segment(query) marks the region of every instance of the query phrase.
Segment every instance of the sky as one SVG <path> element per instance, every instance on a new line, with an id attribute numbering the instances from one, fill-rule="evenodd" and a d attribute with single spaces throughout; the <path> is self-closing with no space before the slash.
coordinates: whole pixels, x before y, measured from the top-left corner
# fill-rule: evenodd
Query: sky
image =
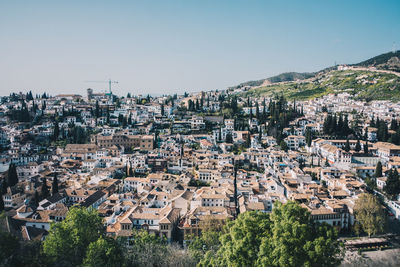
<path id="1" fill-rule="evenodd" d="M 316 1 L 254 0 L 184 0 L 180 1 L 170 0 L 112 1 L 92 0 L 48 1 L 0 0 L 0 95 L 8 95 L 12 92 L 26 92 L 30 90 L 35 94 L 45 92 L 55 95 L 61 93 L 75 93 L 85 95 L 88 87 L 100 92 L 109 88 L 107 83 L 87 81 L 104 81 L 111 79 L 120 82 L 113 85 L 113 92 L 119 95 L 134 94 L 149 94 L 156 95 L 222 89 L 245 81 L 265 78 L 288 71 L 307 72 L 319 70 L 337 63 L 356 63 L 377 55 L 396 49 L 400 49 L 400 1 L 336 0 Z"/>

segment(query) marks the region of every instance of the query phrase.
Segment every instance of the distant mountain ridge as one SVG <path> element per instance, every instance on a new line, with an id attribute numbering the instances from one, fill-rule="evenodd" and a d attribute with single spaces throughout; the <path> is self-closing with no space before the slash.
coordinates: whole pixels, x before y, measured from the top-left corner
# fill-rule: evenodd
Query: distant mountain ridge
<path id="1" fill-rule="evenodd" d="M 300 80 L 298 81 L 304 80 L 315 77 L 319 73 L 329 71 L 335 69 L 335 67 L 327 67 L 327 68 L 317 72 L 306 72 L 302 73 L 294 72 L 288 72 L 284 73 L 264 79 L 249 81 L 241 83 L 238 85 L 229 88 L 238 88 L 246 86 L 255 87 L 266 85 L 271 83 L 288 82 L 295 81 Z M 400 72 L 400 50 L 396 50 L 398 51 L 385 53 L 371 58 L 362 62 L 354 64 L 348 64 L 349 66 L 366 67 L 375 67 L 376 69 L 387 70 L 398 72 Z"/>
<path id="2" fill-rule="evenodd" d="M 400 50 L 398 50 L 394 52 L 390 52 L 383 54 L 379 55 L 369 59 L 356 64 L 351 65 L 351 66 L 372 67 L 376 67 L 377 69 L 394 71 L 399 72 L 400 72 Z"/>
<path id="3" fill-rule="evenodd" d="M 238 85 L 239 86 L 231 87 L 234 88 L 238 88 L 246 86 L 255 87 L 260 86 L 267 83 L 271 83 L 286 82 L 291 81 L 302 80 L 314 77 L 317 73 L 309 72 L 300 73 L 296 72 L 287 72 L 281 74 L 264 79 L 257 80 L 245 82 Z"/>

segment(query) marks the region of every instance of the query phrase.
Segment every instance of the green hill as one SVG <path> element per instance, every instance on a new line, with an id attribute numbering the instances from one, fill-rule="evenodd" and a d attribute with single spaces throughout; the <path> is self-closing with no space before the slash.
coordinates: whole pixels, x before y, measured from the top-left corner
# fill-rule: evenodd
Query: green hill
<path id="1" fill-rule="evenodd" d="M 355 64 L 353 64 L 353 66 L 372 67 L 376 67 L 377 69 L 388 70 L 399 72 L 400 72 L 400 50 L 398 50 L 398 51 L 386 53 L 369 59 L 359 63 Z"/>
<path id="2" fill-rule="evenodd" d="M 335 70 L 328 72 L 322 72 L 317 75 L 310 81 L 281 83 L 268 85 L 263 87 L 253 88 L 248 91 L 242 93 L 243 96 L 252 96 L 256 97 L 265 96 L 272 96 L 278 94 L 282 94 L 289 99 L 294 99 L 303 100 L 310 99 L 333 93 L 348 92 L 357 99 L 372 100 L 389 100 L 400 101 L 400 77 L 393 74 L 377 72 L 356 70 L 351 70 L 341 71 Z"/>
<path id="3" fill-rule="evenodd" d="M 277 94 L 282 94 L 291 99 L 310 99 L 332 93 L 348 92 L 356 98 L 368 100 L 389 100 L 400 101 L 400 77 L 392 73 L 378 72 L 382 70 L 396 72 L 400 72 L 400 50 L 379 55 L 356 64 L 348 65 L 354 67 L 359 67 L 359 70 L 352 70 L 340 71 L 335 67 L 329 67 L 316 73 L 297 73 L 295 72 L 285 73 L 265 79 L 261 80 L 246 82 L 231 88 L 239 88 L 245 86 L 253 87 L 246 91 L 241 95 L 250 96 L 269 96 Z M 363 68 L 368 68 L 373 66 L 377 71 L 373 69 L 369 70 L 363 70 Z"/>
<path id="4" fill-rule="evenodd" d="M 300 80 L 302 80 L 314 77 L 317 73 L 306 73 L 290 72 L 286 72 L 288 73 L 284 73 L 265 79 L 257 80 L 245 82 L 230 88 L 238 88 L 246 86 L 255 87 L 260 86 L 267 81 L 271 83 L 284 82 Z"/>

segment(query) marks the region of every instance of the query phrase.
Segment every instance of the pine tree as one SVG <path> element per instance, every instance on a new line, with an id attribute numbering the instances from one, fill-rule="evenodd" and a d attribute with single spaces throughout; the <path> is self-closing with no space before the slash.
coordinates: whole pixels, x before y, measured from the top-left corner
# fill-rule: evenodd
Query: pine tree
<path id="1" fill-rule="evenodd" d="M 54 174 L 52 185 L 52 195 L 56 195 L 54 194 L 58 193 L 59 189 L 58 188 L 58 181 L 57 174 L 55 171 Z"/>

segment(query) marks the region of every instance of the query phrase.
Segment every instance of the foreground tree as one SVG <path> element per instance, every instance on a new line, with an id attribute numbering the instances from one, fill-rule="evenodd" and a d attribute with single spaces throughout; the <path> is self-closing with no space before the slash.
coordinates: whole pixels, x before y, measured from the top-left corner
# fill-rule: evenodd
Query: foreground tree
<path id="1" fill-rule="evenodd" d="M 204 258 L 200 261 L 199 266 L 335 266 L 339 264 L 340 243 L 337 240 L 337 233 L 332 227 L 326 224 L 321 224 L 313 222 L 309 212 L 294 202 L 289 202 L 285 204 L 277 204 L 271 215 L 259 212 L 247 212 L 240 215 L 237 220 L 228 223 L 219 239 L 220 241 L 220 246 L 217 252 L 210 250 L 204 254 Z"/>
<path id="2" fill-rule="evenodd" d="M 355 203 L 354 210 L 355 218 L 359 223 L 364 232 L 366 232 L 369 236 L 379 233 L 383 231 L 385 222 L 385 218 L 383 210 L 381 205 L 376 197 L 371 194 L 363 193 L 358 198 Z"/>
<path id="3" fill-rule="evenodd" d="M 147 266 L 151 267 L 160 266 L 179 266 L 184 267 L 195 266 L 196 262 L 192 256 L 185 250 L 183 250 L 174 245 L 167 245 L 166 240 L 142 230 L 143 231 L 134 231 L 133 240 L 130 245 L 125 251 L 124 257 L 126 266 Z"/>
<path id="4" fill-rule="evenodd" d="M 294 202 L 289 202 L 283 205 L 278 203 L 271 215 L 271 234 L 270 238 L 265 238 L 261 245 L 258 262 L 260 266 L 336 266 L 341 262 L 338 258 L 340 250 L 340 246 L 337 240 L 337 233 L 332 227 L 326 224 L 321 224 L 313 222 L 309 212 Z"/>
<path id="5" fill-rule="evenodd" d="M 255 266 L 257 261 L 260 246 L 262 241 L 266 236 L 270 236 L 270 224 L 269 215 L 265 213 L 253 212 L 247 212 L 242 214 L 234 221 L 229 222 L 225 229 L 225 233 L 220 238 L 221 245 L 216 255 L 210 251 L 206 252 L 204 259 L 200 262 L 200 266 Z"/>
<path id="6" fill-rule="evenodd" d="M 86 252 L 86 256 L 83 262 L 82 267 L 95 267 L 102 266 L 117 267 L 123 265 L 123 260 L 121 246 L 116 241 L 112 239 L 108 239 L 101 237 L 96 241 L 91 243 L 90 244 Z"/>
<path id="7" fill-rule="evenodd" d="M 82 263 L 83 258 L 86 254 L 86 250 L 90 243 L 97 241 L 103 232 L 104 232 L 102 219 L 98 215 L 96 211 L 89 210 L 82 208 L 73 207 L 69 211 L 65 220 L 61 222 L 52 224 L 49 234 L 43 244 L 43 251 L 52 263 L 57 263 L 57 266 L 77 266 Z"/>

